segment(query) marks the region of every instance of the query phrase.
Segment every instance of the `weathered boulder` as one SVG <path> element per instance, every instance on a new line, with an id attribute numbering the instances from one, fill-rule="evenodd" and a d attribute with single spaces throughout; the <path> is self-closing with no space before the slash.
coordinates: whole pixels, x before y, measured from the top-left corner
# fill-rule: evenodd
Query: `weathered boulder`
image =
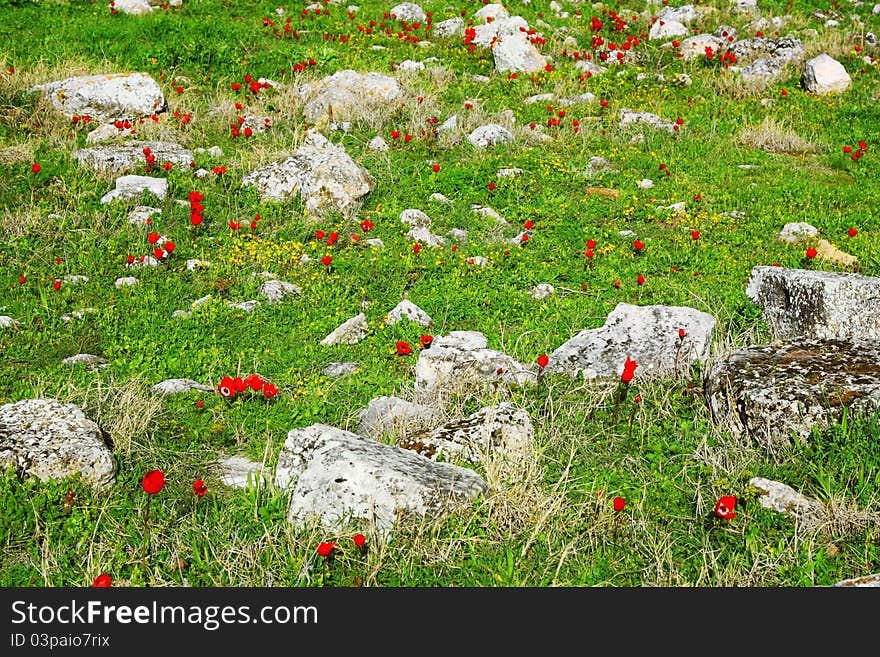
<path id="1" fill-rule="evenodd" d="M 220 481 L 225 485 L 235 488 L 245 488 L 263 485 L 271 479 L 263 463 L 257 462 L 242 456 L 226 456 L 217 460 Z"/>
<path id="2" fill-rule="evenodd" d="M 435 337 L 429 349 L 422 350 L 416 363 L 414 388 L 417 395 L 432 399 L 445 389 L 455 386 L 500 383 L 521 385 L 535 382 L 536 374 L 505 353 L 488 348 L 487 338 L 481 333 L 474 331 L 452 331 L 449 335 Z"/>
<path id="3" fill-rule="evenodd" d="M 492 49 L 495 68 L 499 73 L 520 72 L 533 73 L 544 69 L 547 64 L 547 58 L 542 55 L 524 32 L 517 31 L 512 33 L 499 35 Z"/>
<path id="4" fill-rule="evenodd" d="M 418 306 L 407 299 L 404 299 L 386 314 L 386 324 L 392 325 L 405 320 L 413 322 L 425 327 L 429 326 L 432 322 L 432 318 L 423 310 Z"/>
<path id="5" fill-rule="evenodd" d="M 820 340 L 798 339 L 790 342 L 748 347 L 737 350 L 712 365 L 704 377 L 704 393 L 714 421 L 736 434 L 750 435 L 761 445 L 772 448 L 789 443 L 794 436 L 806 442 L 814 429 L 823 430 L 839 422 L 845 409 L 849 417 L 874 414 L 880 407 L 880 340 Z"/>
<path id="6" fill-rule="evenodd" d="M 143 15 L 151 13 L 154 10 L 147 0 L 114 0 L 112 7 L 119 12 L 130 15 Z"/>
<path id="7" fill-rule="evenodd" d="M 880 587 L 880 573 L 876 573 L 870 575 L 842 580 L 834 584 L 835 587 Z"/>
<path id="8" fill-rule="evenodd" d="M 115 188 L 104 195 L 99 201 L 103 204 L 108 204 L 116 200 L 127 200 L 140 199 L 144 192 L 149 193 L 161 200 L 166 197 L 168 190 L 168 179 L 135 175 L 126 175 L 115 179 Z"/>
<path id="9" fill-rule="evenodd" d="M 317 123 L 322 120 L 341 121 L 350 121 L 382 114 L 388 115 L 402 97 L 402 87 L 397 79 L 375 72 L 362 74 L 350 69 L 338 71 L 318 81 L 300 86 L 297 93 L 305 103 L 303 113 L 306 120 L 312 123 Z"/>
<path id="10" fill-rule="evenodd" d="M 322 339 L 319 344 L 326 346 L 330 346 L 340 344 L 356 344 L 365 338 L 368 330 L 368 326 L 364 312 L 359 314 L 347 320 Z"/>
<path id="11" fill-rule="evenodd" d="M 458 36 L 463 34 L 465 25 L 464 20 L 459 17 L 454 17 L 434 24 L 431 33 L 433 38 L 440 38 L 452 36 Z"/>
<path id="12" fill-rule="evenodd" d="M 809 523 L 814 523 L 820 521 L 824 512 L 824 505 L 819 501 L 806 497 L 788 485 L 761 477 L 753 477 L 749 482 L 749 486 L 755 489 L 759 495 L 758 499 L 762 507 L 777 511 Z"/>
<path id="13" fill-rule="evenodd" d="M 291 430 L 279 455 L 276 469 L 275 486 L 291 493 L 287 519 L 296 527 L 307 527 L 316 522 L 327 531 L 338 531 L 355 522 L 374 523 L 379 536 L 387 541 L 401 516 L 409 515 L 420 516 L 441 513 L 471 502 L 488 488 L 482 476 L 472 470 L 447 463 L 434 462 L 414 452 L 360 437 L 353 433 L 323 424 L 315 424 L 308 427 Z"/>
<path id="14" fill-rule="evenodd" d="M 575 377 L 581 374 L 585 379 L 618 378 L 627 358 L 637 361 L 636 377 L 647 375 L 674 375 L 678 371 L 687 371 L 694 362 L 704 362 L 708 357 L 716 319 L 707 313 L 686 307 L 657 305 L 641 306 L 619 303 L 607 317 L 603 327 L 583 330 L 552 352 L 544 373 L 560 373 Z M 684 337 L 680 337 L 679 328 L 685 331 Z"/>
<path id="15" fill-rule="evenodd" d="M 513 135 L 509 130 L 498 124 L 488 124 L 477 128 L 470 133 L 467 138 L 470 143 L 477 148 L 485 148 L 513 141 Z"/>
<path id="16" fill-rule="evenodd" d="M 398 446 L 415 451 L 432 460 L 440 458 L 478 464 L 494 455 L 499 455 L 515 461 L 525 458 L 533 451 L 534 430 L 527 411 L 515 407 L 511 402 L 503 402 L 495 406 L 485 407 L 468 417 L 453 419 L 425 434 L 412 434 L 395 442 Z"/>
<path id="17" fill-rule="evenodd" d="M 114 174 L 120 174 L 146 163 L 145 149 L 156 158 L 156 167 L 168 162 L 178 167 L 187 169 L 194 158 L 193 151 L 172 142 L 150 141 L 130 141 L 124 143 L 94 147 L 78 150 L 73 153 L 73 158 L 81 164 L 88 166 L 97 171 Z"/>
<path id="18" fill-rule="evenodd" d="M 356 432 L 363 437 L 377 440 L 394 433 L 399 439 L 428 431 L 437 424 L 437 410 L 429 406 L 415 403 L 393 396 L 383 396 L 370 400 L 366 408 L 362 409 L 359 414 L 359 426 Z"/>
<path id="19" fill-rule="evenodd" d="M 29 91 L 43 91 L 57 110 L 68 116 L 89 116 L 94 120 L 102 122 L 136 118 L 164 112 L 167 105 L 161 89 L 152 77 L 144 73 L 117 73 L 113 74 L 74 77 L 34 86 Z"/>
<path id="20" fill-rule="evenodd" d="M 259 289 L 259 293 L 270 303 L 276 303 L 280 302 L 286 297 L 293 295 L 299 295 L 303 292 L 301 288 L 289 282 L 275 279 L 271 279 L 262 283 Z"/>
<path id="21" fill-rule="evenodd" d="M 746 295 L 756 304 L 763 306 L 763 318 L 774 337 L 785 339 L 801 336 L 813 338 L 857 338 L 880 339 L 880 278 L 851 273 L 817 271 L 768 266 L 753 267 L 746 289 Z"/>
<path id="22" fill-rule="evenodd" d="M 805 90 L 818 95 L 825 95 L 844 91 L 852 85 L 852 79 L 842 64 L 825 53 L 823 53 L 805 62 L 801 83 Z"/>
<path id="23" fill-rule="evenodd" d="M 28 399 L 0 406 L 0 467 L 13 466 L 19 473 L 37 478 L 42 481 L 57 480 L 76 475 L 97 488 L 102 488 L 114 483 L 117 470 L 117 464 L 110 449 L 105 442 L 100 427 L 87 417 L 80 407 L 53 399 Z"/>
<path id="24" fill-rule="evenodd" d="M 619 113 L 619 123 L 620 127 L 627 127 L 633 125 L 646 125 L 672 133 L 679 131 L 682 128 L 674 122 L 668 121 L 663 119 L 656 114 L 644 111 L 636 111 L 628 109 L 621 109 Z"/>
<path id="25" fill-rule="evenodd" d="M 321 134 L 311 132 L 293 155 L 262 167 L 245 176 L 243 184 L 256 186 L 264 200 L 286 200 L 298 194 L 308 211 L 318 214 L 331 210 L 345 211 L 376 187 L 376 180 L 366 169 L 353 161 L 342 146 L 334 145 Z"/>
<path id="26" fill-rule="evenodd" d="M 194 390 L 201 392 L 214 392 L 214 388 L 206 384 L 202 384 L 191 379 L 185 378 L 172 378 L 160 382 L 154 385 L 150 389 L 151 393 L 160 395 L 183 394 Z"/>
<path id="27" fill-rule="evenodd" d="M 399 21 L 414 22 L 424 22 L 426 19 L 426 13 L 419 5 L 409 2 L 403 2 L 392 7 L 388 13 L 394 19 Z"/>

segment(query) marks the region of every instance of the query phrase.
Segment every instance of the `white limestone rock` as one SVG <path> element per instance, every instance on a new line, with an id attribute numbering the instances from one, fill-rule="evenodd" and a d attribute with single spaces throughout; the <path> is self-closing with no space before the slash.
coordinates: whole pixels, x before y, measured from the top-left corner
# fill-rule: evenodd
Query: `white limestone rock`
<path id="1" fill-rule="evenodd" d="M 260 295 L 264 297 L 268 303 L 279 303 L 285 298 L 292 295 L 299 295 L 303 292 L 301 288 L 289 282 L 272 279 L 262 283 L 259 289 Z"/>
<path id="2" fill-rule="evenodd" d="M 151 393 L 160 395 L 183 394 L 194 390 L 201 392 L 213 392 L 214 388 L 208 385 L 186 378 L 172 378 L 160 382 L 154 385 L 150 389 Z"/>
<path id="3" fill-rule="evenodd" d="M 468 135 L 467 139 L 474 147 L 481 148 L 485 148 L 493 146 L 512 142 L 514 138 L 512 133 L 504 127 L 498 124 L 488 124 L 477 128 Z"/>
<path id="4" fill-rule="evenodd" d="M 290 430 L 278 458 L 274 486 L 289 492 L 290 502 L 287 519 L 294 527 L 303 528 L 313 526 L 315 522 L 326 531 L 342 531 L 356 523 L 373 525 L 380 540 L 389 541 L 399 520 L 407 515 L 424 516 L 453 511 L 462 505 L 469 504 L 488 488 L 484 479 L 472 470 L 447 463 L 436 463 L 411 451 L 362 438 L 356 434 L 323 424 L 315 424 L 308 427 Z"/>
<path id="5" fill-rule="evenodd" d="M 677 366 L 678 373 L 687 372 L 693 363 L 707 361 L 716 320 L 710 314 L 687 307 L 658 305 L 639 306 L 620 302 L 607 317 L 603 327 L 583 330 L 549 354 L 549 363 L 544 369 L 546 374 L 559 373 L 574 377 L 581 375 L 586 379 L 606 378 L 611 379 L 619 378 L 627 358 L 637 361 L 636 376 L 675 376 Z M 679 337 L 679 329 L 685 329 L 685 338 Z"/>
<path id="6" fill-rule="evenodd" d="M 271 476 L 264 464 L 241 456 L 228 456 L 218 459 L 217 464 L 219 471 L 219 479 L 222 484 L 234 488 L 247 488 L 265 485 L 271 480 Z"/>
<path id="7" fill-rule="evenodd" d="M 432 319 L 425 311 L 407 299 L 403 299 L 390 311 L 386 315 L 386 325 L 392 325 L 404 320 L 414 322 L 422 326 L 427 327 L 431 325 Z"/>
<path id="8" fill-rule="evenodd" d="M 805 222 L 792 222 L 784 224 L 783 229 L 778 233 L 779 239 L 789 243 L 795 243 L 803 241 L 808 238 L 818 236 L 818 229 L 811 225 Z"/>
<path id="9" fill-rule="evenodd" d="M 801 83 L 804 89 L 809 92 L 819 95 L 825 95 L 842 92 L 848 89 L 852 83 L 852 79 L 842 64 L 827 54 L 823 53 L 805 62 Z"/>
<path id="10" fill-rule="evenodd" d="M 821 520 L 824 510 L 824 505 L 819 501 L 806 497 L 788 485 L 761 477 L 754 477 L 749 480 L 749 486 L 755 488 L 759 494 L 758 499 L 762 507 L 786 514 L 809 523 L 814 523 Z"/>
<path id="11" fill-rule="evenodd" d="M 329 346 L 340 344 L 357 344 L 367 336 L 368 326 L 365 313 L 359 313 L 359 314 L 347 320 L 320 341 L 320 345 Z"/>
<path id="12" fill-rule="evenodd" d="M 152 77 L 144 73 L 115 73 L 111 74 L 74 77 L 34 86 L 29 91 L 42 91 L 58 111 L 69 117 L 76 116 L 89 116 L 94 120 L 102 122 L 137 118 L 165 112 L 166 102 L 160 87 Z"/>
<path id="13" fill-rule="evenodd" d="M 399 439 L 428 431 L 435 426 L 438 420 L 437 410 L 433 407 L 421 404 L 414 403 L 395 396 L 383 396 L 370 400 L 367 407 L 358 412 L 359 424 L 357 433 L 365 438 L 380 440 L 386 436 L 393 435 Z"/>
<path id="14" fill-rule="evenodd" d="M 114 189 L 104 195 L 99 201 L 103 204 L 108 204 L 117 200 L 128 200 L 139 199 L 144 192 L 149 193 L 161 200 L 167 196 L 168 188 L 168 179 L 135 175 L 125 175 L 116 179 Z"/>
<path id="15" fill-rule="evenodd" d="M 80 407 L 46 398 L 42 399 L 28 399 L 0 406 L 0 467 L 14 467 L 20 474 L 35 477 L 41 481 L 59 480 L 69 476 L 81 476 L 86 482 L 99 489 L 105 488 L 115 482 L 117 464 L 99 426 L 87 417 Z"/>
<path id="16" fill-rule="evenodd" d="M 390 114 L 402 98 L 403 91 L 398 79 L 374 71 L 363 74 L 346 68 L 320 80 L 300 86 L 297 92 L 301 100 L 305 103 L 303 111 L 304 117 L 309 123 L 316 124 L 321 120 L 350 121 L 361 119 L 367 119 L 376 114 Z"/>

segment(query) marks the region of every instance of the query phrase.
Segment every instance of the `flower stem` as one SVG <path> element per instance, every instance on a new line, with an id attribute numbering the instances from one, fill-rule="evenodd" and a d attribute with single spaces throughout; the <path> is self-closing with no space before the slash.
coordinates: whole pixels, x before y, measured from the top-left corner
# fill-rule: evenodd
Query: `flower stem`
<path id="1" fill-rule="evenodd" d="M 143 528 L 143 538 L 141 559 L 145 578 L 146 576 L 146 571 L 147 567 L 146 560 L 146 556 L 149 540 L 149 526 L 150 508 L 151 496 L 148 495 L 146 502 L 144 513 Z"/>

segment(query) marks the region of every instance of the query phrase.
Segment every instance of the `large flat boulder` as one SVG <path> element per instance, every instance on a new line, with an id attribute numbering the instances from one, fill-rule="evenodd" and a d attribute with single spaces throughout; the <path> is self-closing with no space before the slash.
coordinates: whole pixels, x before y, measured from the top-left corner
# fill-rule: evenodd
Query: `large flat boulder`
<path id="1" fill-rule="evenodd" d="M 603 327 L 583 330 L 552 352 L 544 372 L 566 374 L 572 377 L 580 375 L 585 379 L 616 378 L 620 376 L 625 360 L 629 358 L 637 362 L 636 376 L 674 376 L 676 372 L 686 372 L 695 361 L 704 362 L 708 357 L 716 321 L 710 314 L 689 307 L 656 305 L 642 306 L 619 303 L 607 317 Z M 680 337 L 679 329 L 684 329 L 684 337 Z"/>
<path id="2" fill-rule="evenodd" d="M 303 144 L 292 155 L 264 166 L 245 176 L 242 184 L 256 186 L 263 200 L 285 201 L 298 195 L 307 209 L 316 214 L 322 214 L 329 210 L 345 211 L 376 187 L 376 179 L 363 167 L 355 163 L 342 146 L 335 145 L 319 133 L 310 132 Z"/>
<path id="3" fill-rule="evenodd" d="M 118 73 L 73 77 L 34 86 L 29 91 L 42 91 L 58 111 L 68 117 L 86 115 L 100 122 L 138 118 L 164 112 L 166 108 L 166 102 L 161 89 L 157 82 L 146 73 Z"/>
<path id="4" fill-rule="evenodd" d="M 58 480 L 77 475 L 98 489 L 114 483 L 117 467 L 112 452 L 105 442 L 100 427 L 87 417 L 79 406 L 47 399 L 28 399 L 0 406 L 0 467 L 13 467 L 21 474 L 34 477 L 42 481 Z"/>
<path id="5" fill-rule="evenodd" d="M 130 141 L 124 143 L 92 147 L 78 150 L 73 153 L 73 158 L 81 164 L 98 171 L 115 174 L 122 174 L 127 170 L 131 170 L 146 164 L 146 158 L 145 149 L 156 158 L 155 163 L 156 169 L 167 161 L 179 168 L 188 170 L 190 163 L 194 161 L 194 156 L 192 151 L 173 142 L 151 141 Z"/>
<path id="6" fill-rule="evenodd" d="M 290 431 L 278 459 L 275 480 L 276 487 L 291 492 L 287 519 L 296 527 L 309 527 L 315 522 L 328 531 L 339 531 L 353 523 L 374 523 L 378 534 L 388 540 L 400 517 L 408 515 L 421 517 L 453 510 L 460 505 L 469 503 L 488 488 L 485 480 L 476 471 L 446 463 L 437 463 L 409 450 L 362 438 L 356 434 L 323 424 L 314 425 Z"/>
<path id="7" fill-rule="evenodd" d="M 710 367 L 704 379 L 704 393 L 714 421 L 732 433 L 750 435 L 761 445 L 772 448 L 789 443 L 794 436 L 807 443 L 814 429 L 825 429 L 839 422 L 845 410 L 849 417 L 874 413 L 880 408 L 880 340 L 812 340 L 803 339 L 742 348 L 719 360 Z"/>
<path id="8" fill-rule="evenodd" d="M 812 338 L 857 338 L 880 339 L 880 279 L 853 273 L 830 272 L 767 266 L 753 267 L 746 289 L 746 295 L 756 304 L 763 306 L 763 318 L 775 338 L 786 339 L 800 336 Z"/>

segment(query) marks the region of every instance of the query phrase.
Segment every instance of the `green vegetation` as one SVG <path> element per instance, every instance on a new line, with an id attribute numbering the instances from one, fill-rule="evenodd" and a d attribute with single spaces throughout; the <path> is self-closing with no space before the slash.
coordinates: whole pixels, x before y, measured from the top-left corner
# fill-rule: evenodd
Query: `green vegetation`
<path id="1" fill-rule="evenodd" d="M 119 585 L 267 586 L 814 586 L 880 571 L 880 446 L 876 421 L 851 421 L 772 454 L 711 424 L 698 366 L 671 381 L 635 380 L 619 414 L 612 413 L 615 384 L 548 377 L 537 387 L 463 393 L 445 411 L 453 417 L 507 397 L 528 411 L 536 429 L 537 467 L 520 480 L 499 483 L 472 507 L 446 517 L 403 521 L 390 543 L 359 553 L 349 536 L 295 530 L 286 523 L 286 497 L 274 488 L 226 489 L 212 466 L 218 455 L 239 453 L 272 466 L 289 430 L 319 422 L 354 431 L 359 410 L 378 395 L 409 396 L 423 326 L 382 320 L 404 295 L 432 316 L 435 337 L 456 330 L 480 330 L 494 347 L 528 365 L 586 328 L 598 327 L 617 303 L 683 305 L 711 313 L 717 320 L 714 356 L 768 338 L 760 313 L 743 292 L 754 265 L 841 269 L 775 237 L 785 223 L 807 221 L 838 248 L 858 258 L 860 273 L 878 276 L 880 67 L 863 59 L 880 55 L 864 36 L 880 27 L 870 5 L 846 6 L 836 29 L 812 14 L 828 4 L 762 2 L 762 15 L 790 18 L 780 33 L 801 35 L 809 57 L 825 51 L 842 63 L 854 80 L 844 94 L 820 98 L 802 91 L 794 65 L 763 90 L 748 90 L 717 59 L 686 61 L 673 48 L 645 38 L 657 6 L 630 2 L 620 32 L 602 8 L 562 3 L 571 16 L 560 19 L 544 0 L 508 7 L 544 35 L 553 70 L 515 76 L 495 72 L 491 52 L 382 18 L 394 4 L 365 0 L 350 17 L 344 5 L 327 4 L 318 12 L 276 14 L 277 3 L 194 0 L 144 16 L 113 15 L 106 2 L 0 2 L 0 312 L 19 322 L 0 331 L 0 404 L 43 396 L 79 404 L 110 436 L 120 468 L 116 484 L 100 494 L 77 482 L 41 483 L 6 474 L 0 480 L 0 585 L 87 586 L 104 571 Z M 193 149 L 220 146 L 222 157 L 196 151 L 195 166 L 210 173 L 198 179 L 185 167 L 153 168 L 170 186 L 167 200 L 140 199 L 162 210 L 145 226 L 126 221 L 136 202 L 99 203 L 114 182 L 71 158 L 94 126 L 62 115 L 29 87 L 78 74 L 147 72 L 161 84 L 169 110 L 134 126 L 143 138 L 165 139 Z M 348 132 L 317 126 L 374 175 L 378 184 L 355 213 L 310 216 L 299 201 L 265 203 L 242 176 L 295 150 L 307 129 L 295 88 L 345 68 L 398 75 L 406 96 L 399 109 L 353 121 Z M 760 506 L 747 483 L 754 475 L 782 481 L 834 510 L 829 521 L 812 527 Z M 189 378 L 216 386 L 222 377 L 255 373 L 279 386 L 278 397 L 229 400 L 211 392 L 154 398 L 148 387 L 167 378 Z M 633 62 L 587 78 L 562 40 L 572 36 L 586 54 L 595 35 L 614 42 L 634 35 Z M 432 233 L 467 229 L 467 243 L 413 251 L 399 214 L 417 207 L 432 217 Z M 225 304 L 255 298 L 264 270 L 300 287 L 302 294 L 248 313 Z M 509 109 L 515 117 L 513 143 L 476 151 L 463 136 Z M 322 347 L 319 341 L 368 302 L 369 335 L 357 345 Z M 751 17 L 730 12 L 726 0 L 709 0 L 716 9 L 691 23 L 692 32 L 729 24 L 748 37 Z M 126 269 L 127 257 L 153 253 L 150 231 L 172 238 L 177 247 L 159 268 Z M 649 111 L 681 124 L 678 131 L 620 128 L 621 108 Z M 144 472 L 162 468 L 168 484 L 151 502 L 148 546 L 144 551 Z M 462 13 L 467 22 L 482 3 L 420 2 L 436 23 Z M 234 138 L 230 126 L 246 115 L 272 118 L 267 131 Z M 98 370 L 61 364 L 76 352 L 100 355 L 108 365 Z M 588 92 L 597 100 L 571 105 L 523 101 L 536 93 L 569 99 Z M 320 372 L 331 361 L 358 361 L 356 374 L 331 379 Z M 721 495 L 737 495 L 737 518 L 727 522 L 713 513 Z M 432 130 L 454 113 L 459 116 L 458 144 Z M 203 194 L 204 223 L 192 226 L 187 195 Z M 491 206 L 509 222 L 505 227 L 473 212 L 472 205 Z M 251 93 L 245 77 L 276 80 L 282 86 Z M 316 555 L 316 545 L 329 539 L 340 544 L 331 562 Z M 542 282 L 557 288 L 549 299 L 532 300 L 527 291 Z M 170 316 L 208 294 L 212 298 L 184 319 Z M 424 71 L 398 72 L 401 60 L 429 61 Z M 606 158 L 608 170 L 586 175 L 593 156 Z M 388 153 L 367 148 L 378 133 L 391 145 Z M 341 234 L 331 247 L 315 237 L 317 229 Z M 534 223 L 528 242 L 510 243 L 528 221 Z M 141 284 L 117 289 L 113 281 L 129 274 Z M 204 259 L 212 266 L 190 272 L 187 259 Z M 199 499 L 191 486 L 200 477 L 210 490 Z M 68 275 L 88 276 L 84 283 L 53 284 Z M 398 340 L 413 344 L 413 354 L 397 355 Z M 648 245 L 638 255 L 627 229 Z M 497 170 L 514 167 L 523 175 L 498 178 Z M 866 141 L 861 159 L 843 151 Z M 588 192 L 590 187 L 615 189 L 620 197 Z M 587 239 L 597 241 L 593 259 L 584 257 Z M 690 87 L 672 82 L 680 72 L 691 76 Z M 370 236 L 385 242 L 380 250 L 362 244 Z M 429 199 L 437 191 L 453 201 L 451 206 Z M 617 495 L 627 502 L 619 513 L 611 505 Z M 62 315 L 94 309 L 68 322 Z M 593 15 L 606 24 L 591 32 Z"/>

